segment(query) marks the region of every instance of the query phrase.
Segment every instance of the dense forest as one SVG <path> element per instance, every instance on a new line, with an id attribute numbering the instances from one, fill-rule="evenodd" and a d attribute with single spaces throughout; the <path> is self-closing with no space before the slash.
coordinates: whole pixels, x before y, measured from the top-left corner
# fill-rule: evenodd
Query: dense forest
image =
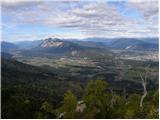
<path id="1" fill-rule="evenodd" d="M 107 82 L 100 80 L 96 80 L 98 81 L 90 81 L 85 89 L 84 95 L 80 97 L 83 99 L 83 103 L 81 100 L 81 103 L 77 105 L 77 99 L 75 95 L 70 91 L 69 91 L 65 93 L 63 102 L 61 107 L 56 110 L 56 113 L 62 112 L 64 118 L 114 118 L 158 118 L 158 91 L 155 91 L 149 92 L 142 103 L 142 107 L 140 102 L 143 96 L 142 96 L 138 94 L 132 94 L 127 97 L 125 94 L 122 96 L 118 95 L 112 91 L 111 92 L 107 90 L 108 86 Z M 46 105 L 47 107 L 47 103 L 45 103 Z"/>
<path id="2" fill-rule="evenodd" d="M 115 90 L 107 81 L 101 80 L 91 80 L 83 84 L 76 82 L 78 81 L 73 82 L 64 80 L 57 75 L 49 72 L 38 67 L 34 67 L 29 65 L 18 62 L 12 59 L 2 59 L 2 118 L 64 118 L 158 118 L 159 114 L 159 108 L 158 110 L 159 102 L 159 94 L 158 89 L 149 90 L 145 89 L 145 77 L 143 73 L 142 77 L 142 83 L 141 87 L 144 88 L 142 92 L 129 93 L 125 90 L 120 92 Z"/>
<path id="3" fill-rule="evenodd" d="M 32 97 L 28 97 L 24 95 L 25 93 L 21 96 L 20 97 L 20 93 L 24 92 L 22 88 L 16 88 L 12 91 L 8 89 L 4 90 L 3 88 L 2 93 L 2 98 L 3 103 L 7 104 L 7 107 L 2 105 L 2 111 L 3 109 L 2 118 L 39 118 L 44 119 L 51 118 L 158 118 L 159 114 L 158 113 L 158 108 L 159 104 L 158 102 L 159 94 L 158 90 L 156 91 L 152 91 L 148 92 L 142 103 L 142 107 L 140 102 L 143 96 L 144 95 L 136 94 L 132 94 L 128 96 L 125 95 L 125 92 L 123 95 L 119 95 L 115 93 L 112 90 L 108 89 L 109 85 L 108 83 L 102 80 L 98 80 L 96 81 L 92 81 L 88 82 L 83 94 L 79 98 L 75 95 L 73 94 L 71 90 L 68 90 L 64 95 L 64 97 L 60 104 L 57 106 L 51 102 L 51 99 L 46 97 L 46 98 L 40 101 L 38 101 Z"/>

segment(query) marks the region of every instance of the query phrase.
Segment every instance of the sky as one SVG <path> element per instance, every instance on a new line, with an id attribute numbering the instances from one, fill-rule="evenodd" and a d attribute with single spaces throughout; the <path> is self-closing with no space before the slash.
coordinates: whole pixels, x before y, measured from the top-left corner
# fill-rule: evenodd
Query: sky
<path id="1" fill-rule="evenodd" d="M 159 15 L 158 0 L 2 0 L 1 5 L 1 22 L 2 40 L 11 42 L 15 41 L 34 40 L 44 39 L 49 37 L 64 38 L 74 38 L 79 39 L 96 37 L 101 38 L 117 38 L 121 37 L 130 38 L 158 37 L 158 19 Z"/>

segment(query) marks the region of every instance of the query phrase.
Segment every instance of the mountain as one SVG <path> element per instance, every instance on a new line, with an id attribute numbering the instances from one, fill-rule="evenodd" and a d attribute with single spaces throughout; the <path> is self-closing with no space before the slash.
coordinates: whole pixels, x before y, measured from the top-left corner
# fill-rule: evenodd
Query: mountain
<path id="1" fill-rule="evenodd" d="M 75 43 L 79 45 L 84 47 L 97 48 L 107 48 L 107 46 L 102 42 L 95 41 L 97 42 L 93 41 L 73 41 L 73 43 Z"/>
<path id="2" fill-rule="evenodd" d="M 59 56 L 74 56 L 83 51 L 90 48 L 86 47 L 85 47 L 73 42 L 69 41 L 67 41 L 55 38 L 49 38 L 44 40 L 43 40 L 38 47 L 31 49 L 31 53 L 32 53 L 37 56 L 38 55 L 47 57 L 56 56 L 56 57 Z"/>
<path id="3" fill-rule="evenodd" d="M 138 39 L 132 39 L 134 38 L 130 39 L 132 38 L 129 39 L 125 38 L 127 39 L 121 38 L 123 39 L 119 39 L 111 43 L 109 46 L 110 47 L 114 49 L 127 50 L 135 50 L 150 51 L 157 51 L 158 49 L 158 44 L 146 42 L 143 41 Z"/>
<path id="4" fill-rule="evenodd" d="M 31 49 L 36 48 L 41 46 L 43 48 L 60 47 L 61 45 L 61 49 L 65 46 L 64 43 L 66 44 L 70 43 L 69 44 L 73 43 L 77 44 L 82 47 L 100 48 L 109 48 L 118 49 L 116 48 L 124 49 L 128 47 L 129 47 L 128 50 L 131 47 L 133 48 L 131 49 L 136 49 L 142 47 L 142 49 L 147 50 L 147 49 L 151 50 L 150 49 L 158 46 L 156 45 L 159 44 L 159 38 L 155 38 L 157 37 L 153 38 L 94 38 L 76 39 L 64 39 L 50 38 L 43 40 L 25 41 L 17 42 L 13 43 L 19 47 L 19 48 L 23 50 L 24 49 Z M 132 46 L 129 45 L 133 43 L 133 44 L 134 45 L 136 44 L 136 46 Z M 143 48 L 143 44 L 145 43 L 145 48 Z M 125 47 L 120 47 L 118 46 L 123 46 Z M 140 44 L 140 45 L 137 44 L 141 43 Z M 118 44 L 120 45 L 117 45 Z"/>
<path id="5" fill-rule="evenodd" d="M 29 41 L 25 41 L 14 44 L 10 43 L 3 43 L 2 48 L 2 52 L 12 52 L 12 54 L 20 55 L 24 56 L 33 57 L 45 57 L 49 58 L 66 56 L 67 57 L 86 57 L 95 58 L 104 57 L 108 58 L 108 56 L 113 56 L 113 53 L 109 51 L 112 50 L 116 50 L 135 51 L 158 51 L 158 46 L 157 39 L 151 38 L 146 39 L 130 38 L 114 38 L 110 39 L 104 38 L 89 38 L 84 40 L 70 39 L 65 40 L 65 39 L 52 38 L 48 38 L 43 40 Z M 16 52 L 13 50 L 17 50 Z"/>
<path id="6" fill-rule="evenodd" d="M 91 57 L 89 58 L 103 57 L 105 56 L 107 58 L 111 56 L 112 56 L 112 54 L 109 50 L 105 48 L 102 43 L 87 42 L 81 41 L 66 41 L 61 39 L 53 38 L 49 38 L 44 40 L 36 47 L 31 49 L 25 50 L 21 50 L 21 55 L 27 56 L 30 57 L 44 57 L 51 58 L 63 57 Z"/>
<path id="7" fill-rule="evenodd" d="M 88 38 L 81 40 L 84 41 L 79 43 L 87 42 L 86 43 L 86 45 L 90 45 L 92 42 L 93 46 L 95 43 L 95 45 L 100 47 L 100 46 L 104 48 L 108 48 L 125 50 L 133 50 L 150 51 L 156 51 L 158 50 L 159 38 L 155 38 L 157 37 L 153 38 Z"/>
<path id="8" fill-rule="evenodd" d="M 94 37 L 96 38 L 90 38 L 82 39 L 81 41 L 91 42 L 98 43 L 103 43 L 103 45 L 108 45 L 113 42 L 117 40 L 117 38 L 98 38 Z"/>
<path id="9" fill-rule="evenodd" d="M 36 40 L 32 41 L 25 41 L 15 42 L 16 45 L 21 49 L 31 49 L 36 47 L 44 40 Z"/>
<path id="10" fill-rule="evenodd" d="M 155 37 L 151 38 L 141 38 L 140 40 L 145 42 L 155 44 L 159 44 L 159 38 L 158 37 Z"/>
<path id="11" fill-rule="evenodd" d="M 83 50 L 83 47 L 79 45 L 69 41 L 65 41 L 60 39 L 54 38 L 47 38 L 49 39 L 45 39 L 39 44 L 36 47 L 29 49 L 19 51 L 25 56 L 41 57 L 56 57 L 64 55 L 73 55 L 79 51 Z"/>
<path id="12" fill-rule="evenodd" d="M 38 47 L 36 47 L 37 50 L 51 52 L 61 53 L 66 52 L 70 52 L 76 50 L 82 50 L 83 48 L 83 47 L 79 45 L 69 41 L 64 41 L 60 39 L 54 38 L 55 39 L 51 38 L 50 38 L 43 40 Z"/>
<path id="13" fill-rule="evenodd" d="M 63 47 L 64 46 L 64 42 L 59 39 L 55 39 L 49 38 L 47 39 L 45 39 L 40 45 L 40 47 L 44 48 L 55 47 Z"/>
<path id="14" fill-rule="evenodd" d="M 2 52 L 0 54 L 1 54 L 1 58 L 7 59 L 11 59 L 13 55 L 8 53 Z"/>
<path id="15" fill-rule="evenodd" d="M 18 48 L 18 46 L 12 43 L 2 41 L 1 44 L 1 51 L 4 52 L 12 52 L 13 50 L 17 50 Z"/>
<path id="16" fill-rule="evenodd" d="M 39 67 L 37 67 L 23 63 L 15 60 L 16 59 L 6 58 L 2 56 L 2 67 L 1 65 L 2 69 L 8 69 L 22 72 L 26 72 L 27 74 L 27 72 L 32 73 L 38 73 L 41 74 L 39 73 L 53 74 L 51 73 L 50 73 L 47 71 Z"/>
<path id="17" fill-rule="evenodd" d="M 64 92 L 67 91 L 68 82 L 63 80 L 58 76 L 51 71 L 51 72 L 44 69 L 40 67 L 37 67 L 19 62 L 13 59 L 6 59 L 2 58 L 1 63 L 1 98 L 3 105 L 1 106 L 2 112 L 1 111 L 2 118 L 29 118 L 27 119 L 36 118 L 36 116 L 35 115 L 40 108 L 41 108 L 41 105 L 45 99 L 50 99 L 53 105 L 57 105 L 61 100 L 63 97 Z M 23 107 L 24 105 L 27 106 L 27 110 Z M 26 103 L 27 100 L 27 105 Z"/>

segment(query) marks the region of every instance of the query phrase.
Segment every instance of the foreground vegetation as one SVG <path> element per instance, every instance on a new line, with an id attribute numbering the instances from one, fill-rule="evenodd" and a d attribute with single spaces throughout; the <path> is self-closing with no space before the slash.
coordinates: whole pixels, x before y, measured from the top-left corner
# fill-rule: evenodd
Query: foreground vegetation
<path id="1" fill-rule="evenodd" d="M 100 77 L 104 80 L 96 80 L 99 78 L 95 77 L 90 81 L 89 81 L 83 77 L 83 74 L 80 74 L 81 77 L 77 76 L 76 77 L 72 76 L 67 77 L 64 75 L 56 74 L 54 70 L 45 69 L 41 67 L 37 67 L 19 62 L 13 59 L 2 59 L 2 75 L 1 82 L 2 86 L 1 93 L 1 98 L 2 104 L 1 111 L 2 118 L 24 118 L 28 119 L 37 118 L 98 118 L 158 118 L 159 111 L 158 108 L 159 95 L 158 90 L 158 84 L 156 84 L 157 78 L 153 73 L 157 73 L 156 64 L 151 66 L 148 71 L 153 74 L 147 74 L 147 83 L 140 78 L 139 73 L 141 73 L 144 80 L 145 73 L 144 68 L 147 67 L 140 65 L 136 65 L 144 69 L 137 69 L 125 70 L 131 73 L 123 74 L 123 76 L 128 75 L 126 79 L 131 78 L 136 80 L 138 84 L 134 84 L 125 80 L 119 81 L 115 81 L 114 79 L 119 80 L 119 77 L 111 78 L 112 74 L 110 74 L 104 77 Z M 93 74 L 90 70 L 86 71 L 88 67 L 83 67 L 82 71 Z M 144 86 L 147 88 L 145 93 Z M 137 63 L 129 62 L 135 65 Z M 150 80 L 155 80 L 151 82 Z M 103 74 L 106 75 L 106 73 Z"/>
<path id="2" fill-rule="evenodd" d="M 10 118 L 23 118 L 158 118 L 159 114 L 158 115 L 158 110 L 159 102 L 158 104 L 159 95 L 158 90 L 156 91 L 150 91 L 144 99 L 144 100 L 141 107 L 140 105 L 140 101 L 142 96 L 139 94 L 132 94 L 128 96 L 124 95 L 118 95 L 112 90 L 108 89 L 109 86 L 106 81 L 99 80 L 95 81 L 90 81 L 87 85 L 83 94 L 80 98 L 78 98 L 69 90 L 64 94 L 64 98 L 62 102 L 56 107 L 51 103 L 49 99 L 41 100 L 43 101 L 39 102 L 30 97 L 30 98 L 23 96 L 13 96 L 5 100 L 9 100 L 6 110 L 5 117 Z M 82 104 L 77 104 L 79 99 L 80 101 L 81 99 Z M 2 97 L 3 99 L 5 93 L 3 91 L 2 93 Z M 10 91 L 12 95 L 14 91 Z"/>
<path id="3" fill-rule="evenodd" d="M 77 106 L 77 99 L 74 94 L 72 94 L 70 90 L 66 93 L 65 93 L 63 102 L 62 106 L 57 110 L 65 113 L 63 118 L 158 118 L 158 91 L 150 92 L 148 94 L 144 100 L 143 105 L 144 106 L 140 106 L 140 102 L 141 96 L 137 94 L 133 94 L 127 97 L 125 96 L 126 95 L 122 96 L 115 94 L 112 90 L 112 92 L 107 91 L 108 84 L 104 81 L 98 80 L 94 82 L 92 81 L 91 80 L 88 84 L 82 97 L 83 100 L 86 105 L 86 107 L 83 112 L 76 112 L 75 110 Z"/>

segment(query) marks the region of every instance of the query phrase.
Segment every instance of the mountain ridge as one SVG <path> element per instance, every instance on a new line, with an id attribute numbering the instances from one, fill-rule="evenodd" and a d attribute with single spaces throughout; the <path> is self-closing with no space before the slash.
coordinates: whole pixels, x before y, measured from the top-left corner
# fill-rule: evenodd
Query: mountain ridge
<path id="1" fill-rule="evenodd" d="M 4 52 L 8 52 L 14 50 L 12 49 L 30 50 L 34 50 L 43 52 L 44 51 L 52 52 L 53 50 L 56 52 L 61 52 L 68 51 L 70 52 L 74 50 L 82 50 L 90 48 L 112 49 L 129 50 L 142 50 L 146 51 L 150 50 L 157 51 L 158 49 L 158 45 L 159 43 L 158 38 L 140 38 L 142 39 L 134 38 L 116 38 L 112 39 L 102 38 L 90 38 L 82 40 L 78 39 L 67 39 L 51 38 L 47 38 L 47 39 L 31 41 L 25 41 L 13 43 L 5 42 L 1 42 L 2 51 Z M 4 44 L 5 43 L 7 44 Z"/>

